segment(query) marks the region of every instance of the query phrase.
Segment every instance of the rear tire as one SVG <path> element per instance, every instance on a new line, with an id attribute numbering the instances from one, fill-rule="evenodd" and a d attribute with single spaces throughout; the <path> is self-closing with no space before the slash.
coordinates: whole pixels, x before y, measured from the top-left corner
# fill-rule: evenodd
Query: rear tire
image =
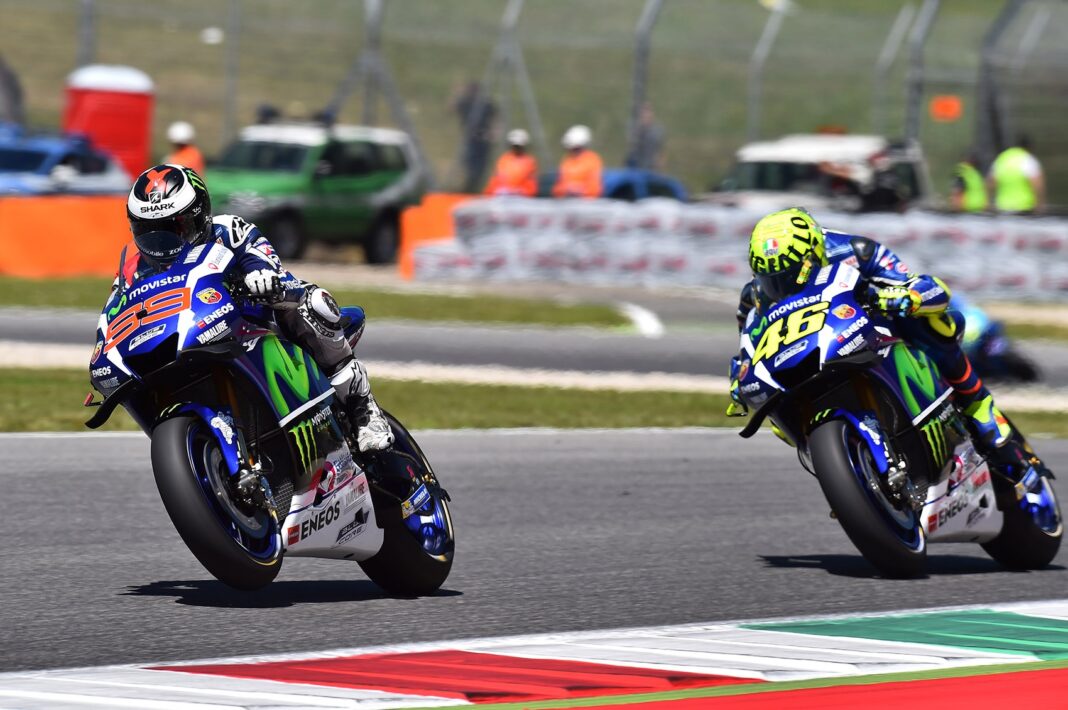
<path id="1" fill-rule="evenodd" d="M 385 412 L 397 440 L 391 450 L 374 455 L 375 478 L 382 482 L 372 484 L 372 495 L 376 518 L 384 533 L 383 544 L 377 555 L 358 563 L 370 579 L 389 593 L 402 596 L 415 596 L 431 594 L 440 588 L 450 574 L 455 548 L 454 534 L 448 502 L 441 497 L 436 486 L 430 486 L 433 504 L 437 506 L 444 524 L 442 532 L 444 543 L 439 550 L 429 551 L 402 518 L 400 498 L 408 495 L 407 491 L 429 479 L 436 484 L 432 468 L 418 445 L 400 422 Z M 413 486 L 408 471 L 413 471 L 419 479 Z"/>
<path id="2" fill-rule="evenodd" d="M 998 537 L 982 545 L 983 549 L 995 560 L 1007 568 L 1019 570 L 1039 569 L 1048 566 L 1058 553 L 1063 533 L 1063 525 L 1058 525 L 1055 531 L 1048 532 L 1037 525 L 1030 512 L 1020 507 L 1013 484 L 1001 475 L 994 475 L 993 479 L 997 504 L 1004 514 L 1003 528 Z M 1053 501 L 1060 521 L 1060 508 L 1051 486 L 1047 479 L 1044 483 Z"/>
<path id="3" fill-rule="evenodd" d="M 926 572 L 926 543 L 919 519 L 914 511 L 899 508 L 885 493 L 872 491 L 868 483 L 878 476 L 863 440 L 845 421 L 831 420 L 815 428 L 809 440 L 813 466 L 825 496 L 839 522 L 849 538 L 866 559 L 886 577 L 904 578 L 924 576 Z"/>
<path id="4" fill-rule="evenodd" d="M 282 556 L 276 540 L 278 525 L 262 510 L 250 516 L 241 514 L 215 483 L 228 476 L 218 445 L 205 424 L 198 417 L 180 416 L 162 421 L 152 433 L 151 456 L 154 475 L 159 492 L 170 519 L 190 551 L 211 574 L 229 586 L 242 590 L 253 590 L 266 586 L 275 578 L 281 568 Z M 258 559 L 236 541 L 241 536 L 251 545 L 262 546 L 267 559 Z M 209 499 L 206 487 L 212 489 L 214 500 Z"/>

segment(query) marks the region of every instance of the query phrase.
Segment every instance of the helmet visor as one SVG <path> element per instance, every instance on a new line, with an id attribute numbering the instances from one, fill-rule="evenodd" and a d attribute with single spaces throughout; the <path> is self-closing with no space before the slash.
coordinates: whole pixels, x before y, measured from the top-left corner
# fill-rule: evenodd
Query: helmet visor
<path id="1" fill-rule="evenodd" d="M 795 263 L 785 270 L 766 274 L 756 274 L 756 280 L 761 293 L 773 302 L 777 302 L 801 290 L 808 279 L 802 278 L 802 272 L 808 263 L 807 259 Z"/>
<path id="2" fill-rule="evenodd" d="M 135 243 L 142 254 L 158 266 L 167 266 L 176 258 L 186 244 L 196 243 L 201 235 L 201 220 L 191 214 L 181 214 L 166 219 L 148 220 L 131 220 L 131 227 Z"/>
<path id="3" fill-rule="evenodd" d="M 141 234 L 135 234 L 134 240 L 137 247 L 143 256 L 156 266 L 166 266 L 173 262 L 181 252 L 186 243 L 177 233 L 166 231 L 152 231 Z"/>

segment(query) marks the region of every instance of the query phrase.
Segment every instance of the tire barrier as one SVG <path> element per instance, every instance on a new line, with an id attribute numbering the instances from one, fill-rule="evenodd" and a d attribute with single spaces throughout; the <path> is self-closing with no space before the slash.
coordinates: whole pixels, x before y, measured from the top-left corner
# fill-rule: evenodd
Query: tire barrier
<path id="1" fill-rule="evenodd" d="M 416 279 L 543 281 L 587 284 L 739 288 L 749 277 L 746 245 L 751 229 L 766 212 L 653 198 L 634 203 L 599 200 L 545 200 L 507 197 L 470 200 L 453 209 L 455 240 L 428 244 L 414 249 L 412 270 Z M 868 236 L 896 251 L 913 271 L 938 274 L 954 288 L 988 298 L 1006 300 L 1032 299 L 1068 300 L 1068 218 L 962 215 L 928 212 L 853 214 L 815 211 L 815 216 L 825 228 Z"/>

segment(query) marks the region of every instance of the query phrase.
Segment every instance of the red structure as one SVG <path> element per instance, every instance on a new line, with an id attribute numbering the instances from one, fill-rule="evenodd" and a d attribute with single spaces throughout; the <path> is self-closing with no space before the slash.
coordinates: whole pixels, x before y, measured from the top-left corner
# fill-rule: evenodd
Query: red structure
<path id="1" fill-rule="evenodd" d="M 66 104 L 63 120 L 63 130 L 88 135 L 94 144 L 114 155 L 131 176 L 135 176 L 151 165 L 150 158 L 152 115 L 154 103 L 154 85 L 146 73 L 132 67 L 109 65 L 89 65 L 76 70 L 68 76 L 66 91 Z"/>

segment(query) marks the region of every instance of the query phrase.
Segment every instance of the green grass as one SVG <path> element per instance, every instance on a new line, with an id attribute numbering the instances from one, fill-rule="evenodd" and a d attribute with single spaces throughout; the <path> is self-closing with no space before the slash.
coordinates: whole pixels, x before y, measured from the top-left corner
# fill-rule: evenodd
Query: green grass
<path id="1" fill-rule="evenodd" d="M 1068 341 L 1068 327 L 1021 322 L 1013 323 L 1003 321 L 1006 335 L 1013 339 L 1038 339 L 1062 341 Z"/>
<path id="2" fill-rule="evenodd" d="M 371 319 L 404 319 L 426 321 L 448 321 L 556 326 L 627 327 L 631 321 L 610 306 L 593 304 L 561 304 L 550 301 L 478 295 L 469 296 L 414 294 L 361 289 L 330 288 L 339 303 L 363 306 Z M 56 279 L 46 281 L 0 276 L 0 306 L 26 306 L 94 309 L 102 305 L 110 287 L 110 279 L 88 277 Z"/>
<path id="3" fill-rule="evenodd" d="M 686 393 L 592 391 L 550 388 L 405 382 L 378 379 L 373 384 L 378 401 L 411 428 L 559 427 L 563 428 L 618 427 L 741 426 L 738 419 L 730 420 L 723 414 L 727 401 L 724 396 Z M 0 431 L 79 431 L 95 410 L 81 406 L 89 387 L 87 373 L 67 369 L 39 370 L 10 368 L 0 370 L 0 390 L 6 393 L 0 401 Z M 107 425 L 107 429 L 136 429 L 136 424 L 119 409 Z"/>
<path id="4" fill-rule="evenodd" d="M 726 396 L 695 393 L 657 392 L 622 392 L 532 387 L 405 382 L 380 379 L 373 382 L 377 399 L 411 428 L 472 428 L 529 427 L 588 428 L 718 426 L 740 429 L 748 420 L 725 417 Z M 83 424 L 95 410 L 80 406 L 90 388 L 86 372 L 67 369 L 0 368 L 0 390 L 6 394 L 0 401 L 0 431 L 83 431 Z M 1026 432 L 1068 437 L 1068 420 L 1060 413 L 1010 412 L 1015 423 Z M 106 429 L 137 429 L 121 408 L 106 425 Z"/>

